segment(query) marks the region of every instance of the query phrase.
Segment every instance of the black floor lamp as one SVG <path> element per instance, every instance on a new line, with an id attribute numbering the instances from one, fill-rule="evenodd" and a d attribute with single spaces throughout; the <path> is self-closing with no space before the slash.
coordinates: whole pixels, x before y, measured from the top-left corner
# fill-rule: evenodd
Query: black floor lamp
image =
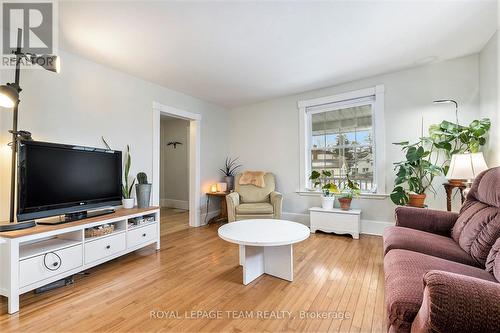
<path id="1" fill-rule="evenodd" d="M 22 29 L 18 29 L 17 40 L 17 49 L 12 53 L 16 56 L 15 78 L 14 82 L 4 85 L 0 85 L 0 106 L 8 108 L 13 108 L 13 123 L 12 130 L 8 131 L 12 134 L 11 150 L 12 148 L 11 173 L 10 202 L 10 211 L 9 224 L 0 224 L 0 231 L 20 229 L 30 227 L 34 225 L 34 221 L 14 223 L 15 219 L 15 197 L 16 175 L 16 160 L 19 139 L 27 139 L 32 135 L 28 132 L 18 130 L 18 107 L 20 102 L 19 95 L 22 90 L 19 84 L 20 80 L 20 67 L 22 62 L 25 61 L 34 65 L 39 65 L 47 70 L 58 73 L 60 66 L 58 57 L 54 55 L 37 55 L 30 53 L 23 53 L 21 48 L 22 34 Z"/>

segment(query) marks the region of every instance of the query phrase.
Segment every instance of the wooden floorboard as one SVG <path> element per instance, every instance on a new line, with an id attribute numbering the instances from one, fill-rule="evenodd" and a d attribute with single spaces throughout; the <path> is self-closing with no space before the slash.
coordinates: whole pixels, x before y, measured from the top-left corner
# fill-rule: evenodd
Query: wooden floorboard
<path id="1" fill-rule="evenodd" d="M 8 316 L 6 298 L 0 298 L 0 332 L 277 332 L 385 332 L 384 285 L 382 246 L 382 237 L 361 235 L 360 241 L 350 237 L 318 233 L 294 247 L 294 281 L 290 282 L 264 275 L 247 286 L 242 285 L 242 270 L 238 263 L 238 247 L 217 238 L 217 224 L 194 229 L 188 227 L 188 212 L 162 209 L 162 249 L 158 252 L 151 246 L 89 270 L 87 275 L 76 275 L 76 284 L 41 294 L 28 293 L 21 296 L 21 312 Z M 157 316 L 168 314 L 177 318 L 152 318 L 152 311 Z"/>

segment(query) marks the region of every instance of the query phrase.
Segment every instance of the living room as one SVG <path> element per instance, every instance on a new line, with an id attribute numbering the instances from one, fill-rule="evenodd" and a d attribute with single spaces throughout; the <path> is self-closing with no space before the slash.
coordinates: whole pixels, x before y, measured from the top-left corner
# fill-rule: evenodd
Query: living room
<path id="1" fill-rule="evenodd" d="M 0 331 L 80 332 L 101 331 L 131 332 L 286 331 L 317 332 L 500 332 L 500 217 L 500 145 L 498 1 L 237 1 L 111 1 L 42 1 L 33 8 L 31 2 L 3 1 L 3 64 L 0 73 L 0 221 L 0 301 Z M 184 173 L 171 172 L 166 159 L 183 160 Z M 182 200 L 169 193 L 167 178 L 183 188 Z M 165 120 L 174 120 L 182 127 L 165 134 Z M 47 43 L 41 21 L 51 33 Z M 37 39 L 51 50 L 42 50 Z"/>

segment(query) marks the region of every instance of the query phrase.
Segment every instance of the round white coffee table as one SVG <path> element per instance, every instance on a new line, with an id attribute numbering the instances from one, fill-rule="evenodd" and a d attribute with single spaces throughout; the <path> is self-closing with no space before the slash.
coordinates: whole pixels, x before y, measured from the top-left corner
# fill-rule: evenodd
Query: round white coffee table
<path id="1" fill-rule="evenodd" d="M 300 242 L 308 238 L 310 234 L 310 229 L 299 223 L 289 221 L 272 219 L 253 219 L 234 222 L 223 225 L 218 230 L 219 237 L 229 242 L 239 244 L 239 257 L 240 263 L 243 267 L 243 284 L 246 285 L 265 273 L 280 278 L 293 282 L 293 253 L 292 244 Z"/>

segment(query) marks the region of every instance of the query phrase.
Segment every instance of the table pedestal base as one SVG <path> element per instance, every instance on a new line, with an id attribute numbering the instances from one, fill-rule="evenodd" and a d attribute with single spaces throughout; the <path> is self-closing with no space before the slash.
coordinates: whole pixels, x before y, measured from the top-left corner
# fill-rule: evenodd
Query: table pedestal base
<path id="1" fill-rule="evenodd" d="M 291 243 L 290 245 L 274 246 L 267 246 L 263 247 L 259 246 L 255 246 L 239 245 L 239 259 L 240 263 L 243 267 L 243 284 L 246 285 L 265 273 L 288 281 L 293 281 L 293 251 Z"/>

